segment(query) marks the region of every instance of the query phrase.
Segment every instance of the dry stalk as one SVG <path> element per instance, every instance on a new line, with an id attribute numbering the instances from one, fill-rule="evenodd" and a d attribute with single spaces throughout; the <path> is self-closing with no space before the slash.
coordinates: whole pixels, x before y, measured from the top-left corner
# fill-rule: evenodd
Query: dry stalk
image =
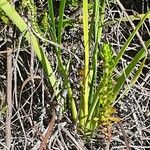
<path id="1" fill-rule="evenodd" d="M 46 147 L 49 136 L 51 135 L 55 124 L 55 120 L 56 114 L 55 116 L 55 111 L 54 109 L 52 117 L 49 123 L 47 131 L 40 145 L 39 150 L 46 150 Z"/>
<path id="2" fill-rule="evenodd" d="M 6 145 L 9 150 L 11 147 L 11 136 L 12 138 L 11 131 L 11 125 L 12 109 L 12 59 L 11 55 L 12 51 L 10 48 L 7 52 L 7 101 L 8 107 L 6 115 Z"/>

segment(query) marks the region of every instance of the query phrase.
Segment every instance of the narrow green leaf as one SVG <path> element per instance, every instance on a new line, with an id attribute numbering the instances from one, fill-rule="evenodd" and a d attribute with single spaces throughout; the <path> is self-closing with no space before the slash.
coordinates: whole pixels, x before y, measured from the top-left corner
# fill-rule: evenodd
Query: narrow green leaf
<path id="1" fill-rule="evenodd" d="M 55 47 L 56 51 L 55 51 L 57 56 L 58 64 L 59 71 L 62 76 L 64 80 L 63 85 L 64 83 L 64 87 L 67 89 L 68 93 L 69 100 L 72 114 L 72 117 L 74 121 L 77 119 L 77 112 L 76 105 L 74 100 L 72 91 L 68 77 L 68 73 L 67 71 L 68 67 L 67 69 L 63 64 L 62 58 L 61 55 L 61 47 L 57 47 L 57 46 Z M 54 18 L 53 1 L 52 0 L 48 0 L 49 10 L 50 16 L 52 23 L 50 23 L 50 25 L 52 24 L 52 28 L 54 32 L 53 35 L 54 33 L 54 39 L 55 43 L 57 41 L 58 44 L 61 44 L 62 36 L 63 22 L 63 18 L 65 6 L 66 0 L 62 0 L 60 1 L 59 14 L 59 20 L 58 24 L 57 35 L 56 34 L 55 19 Z M 68 62 L 68 66 L 70 63 L 71 62 Z"/>
<path id="2" fill-rule="evenodd" d="M 130 74 L 138 63 L 143 57 L 143 56 L 146 57 L 145 55 L 145 51 L 143 47 L 136 55 L 125 70 L 122 74 L 123 75 L 119 75 L 121 76 L 117 79 L 117 82 L 114 88 L 114 93 L 113 91 L 114 95 L 114 98 L 113 99 L 115 100 L 120 91 L 120 90 L 128 77 L 129 77 Z"/>
<path id="3" fill-rule="evenodd" d="M 134 37 L 139 29 L 143 24 L 145 20 L 149 14 L 150 11 L 149 10 L 141 20 L 134 30 L 129 37 L 121 49 L 119 53 L 116 58 L 114 68 L 116 68 L 116 66 L 121 59 L 122 56 L 127 48 Z"/>
<path id="4" fill-rule="evenodd" d="M 53 1 L 51 0 L 46 0 L 48 1 L 49 15 L 50 18 L 49 23 L 51 26 L 53 31 L 53 35 L 55 35 L 55 39 L 54 39 L 56 43 L 56 33 L 55 20 L 53 6 Z"/>
<path id="5" fill-rule="evenodd" d="M 119 98 L 120 98 L 126 94 L 128 93 L 128 92 L 132 87 L 135 83 L 139 77 L 145 64 L 146 58 L 146 56 L 140 65 L 138 69 L 134 75 L 134 76 L 131 80 L 129 84 L 129 85 L 126 86 L 125 91 L 123 91 L 123 92 Z M 117 97 L 114 97 L 114 101 L 116 98 Z M 117 94 L 116 93 L 116 95 L 117 95 Z"/>
<path id="6" fill-rule="evenodd" d="M 33 48 L 38 58 L 41 63 L 46 74 L 48 78 L 50 83 L 54 89 L 55 92 L 56 90 L 56 95 L 58 91 L 54 88 L 56 88 L 55 86 L 57 82 L 57 81 L 54 74 L 50 64 L 45 54 L 41 49 L 39 45 L 38 41 L 34 35 L 32 35 L 34 34 L 28 31 L 28 27 L 27 25 L 21 17 L 16 11 L 13 7 L 14 6 L 11 6 L 7 0 L 1 0 L 0 3 L 0 7 L 13 22 L 25 36 L 28 40 L 33 46 Z"/>
<path id="7" fill-rule="evenodd" d="M 90 101 L 91 104 L 93 100 L 93 96 L 95 89 L 93 86 L 94 85 L 96 85 L 97 72 L 97 68 L 98 60 L 97 62 L 98 52 L 98 44 L 100 43 L 102 35 L 102 31 L 104 22 L 105 12 L 105 0 L 102 0 L 100 3 L 99 0 L 96 0 L 95 3 L 95 15 L 92 17 L 97 19 L 95 19 L 95 34 L 94 32 L 95 38 L 95 44 L 93 56 L 92 63 L 92 68 L 93 72 L 91 85 L 90 88 L 90 95 L 89 93 L 90 97 L 89 99 Z"/>
<path id="8" fill-rule="evenodd" d="M 145 57 L 146 57 L 146 54 L 144 48 L 141 48 L 141 49 L 136 55 L 133 59 L 128 66 L 125 71 L 125 75 L 124 72 L 123 72 L 117 80 L 117 83 L 114 88 L 114 100 L 115 100 L 119 92 L 126 80 L 125 79 L 127 78 L 124 78 L 129 76 L 129 75 L 132 71 L 138 62 Z M 146 47 L 148 48 L 150 45 L 150 39 L 146 42 L 145 43 Z"/>
<path id="9" fill-rule="evenodd" d="M 62 34 L 63 20 L 64 11 L 65 7 L 66 0 L 61 0 L 60 3 L 59 12 L 59 16 L 58 29 L 58 39 L 57 37 L 58 41 L 57 40 L 58 44 L 61 44 Z"/>
<path id="10" fill-rule="evenodd" d="M 83 103 L 81 103 L 81 108 L 82 110 L 80 111 L 84 113 L 80 113 L 80 118 L 83 118 L 80 121 L 81 126 L 85 126 L 87 115 L 88 117 L 88 106 L 89 90 L 88 80 L 89 68 L 89 37 L 88 22 L 88 0 L 83 0 L 83 26 L 84 38 L 83 36 L 84 41 L 84 45 L 85 59 L 84 74 L 84 80 L 83 78 L 84 82 L 84 89 L 82 95 L 83 93 Z"/>

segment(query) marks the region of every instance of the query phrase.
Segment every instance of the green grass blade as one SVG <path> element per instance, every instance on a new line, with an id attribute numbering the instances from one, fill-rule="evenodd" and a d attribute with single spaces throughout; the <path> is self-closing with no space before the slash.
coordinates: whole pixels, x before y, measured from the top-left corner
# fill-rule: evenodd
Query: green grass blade
<path id="1" fill-rule="evenodd" d="M 129 85 L 126 86 L 128 87 L 126 87 L 124 92 L 123 92 L 119 98 L 120 98 L 126 94 L 127 92 L 128 94 L 128 92 L 132 87 L 135 83 L 139 77 L 145 64 L 146 58 L 147 58 L 146 56 L 140 65 L 134 76 L 131 80 Z M 116 100 L 116 97 L 115 98 Z"/>
<path id="2" fill-rule="evenodd" d="M 117 67 L 116 66 L 120 60 L 126 49 L 127 48 L 134 37 L 139 29 L 143 24 L 145 20 L 149 14 L 150 11 L 149 10 L 141 20 L 134 30 L 129 37 L 121 49 L 115 60 L 115 64 L 112 70 L 115 70 L 113 69 Z"/>
<path id="3" fill-rule="evenodd" d="M 57 40 L 58 44 L 61 44 L 62 34 L 63 20 L 64 11 L 65 7 L 66 0 L 61 0 L 60 3 L 59 12 L 59 16 L 58 29 L 58 35 Z"/>
<path id="4" fill-rule="evenodd" d="M 146 53 L 143 47 L 136 55 L 133 59 L 128 66 L 125 71 L 125 74 L 123 72 L 121 76 L 120 74 L 120 76 L 117 80 L 117 82 L 114 88 L 114 100 L 115 100 L 120 90 L 125 82 L 125 75 L 127 77 L 128 75 L 129 77 L 130 72 L 134 69 L 135 65 L 142 59 L 145 57 L 146 57 L 147 51 Z M 150 39 L 146 42 L 145 43 L 146 47 L 148 48 L 150 45 Z"/>
<path id="5" fill-rule="evenodd" d="M 56 96 L 59 92 L 59 91 L 56 86 L 57 81 L 50 64 L 48 60 L 48 59 L 45 54 L 41 49 L 40 47 L 37 39 L 33 33 L 28 31 L 28 27 L 27 25 L 21 17 L 16 11 L 9 3 L 7 0 L 1 0 L 0 3 L 0 7 L 13 22 L 25 36 L 29 42 L 33 45 L 33 48 L 38 58 L 41 63 L 44 70 L 48 78 L 50 83 L 52 86 Z M 67 79 L 67 76 L 65 76 L 65 83 L 67 83 L 68 93 L 68 94 L 70 98 L 71 109 L 74 121 L 77 117 L 77 112 L 75 102 L 72 95 L 72 91 L 70 87 L 70 85 Z M 63 67 L 62 63 L 60 63 L 61 65 L 62 70 L 65 72 L 64 68 Z M 58 61 L 61 62 L 60 58 L 58 56 Z M 52 44 L 57 47 L 58 44 Z"/>
<path id="6" fill-rule="evenodd" d="M 100 15 L 98 24 L 95 25 L 98 25 L 98 30 L 94 32 L 96 33 L 94 34 L 97 34 L 96 42 L 99 43 L 100 43 L 100 41 L 102 37 L 102 32 L 104 23 L 105 13 L 105 6 L 106 8 L 105 0 L 101 0 L 100 3 L 100 7 L 99 5 L 100 9 L 99 15 Z"/>
<path id="7" fill-rule="evenodd" d="M 94 50 L 92 62 L 92 70 L 89 71 L 93 73 L 90 75 L 92 79 L 90 83 L 90 87 L 89 100 L 89 113 L 88 120 L 87 120 L 86 124 L 86 128 L 92 131 L 95 127 L 95 121 L 94 121 L 90 119 L 89 118 L 93 118 L 91 116 L 91 114 L 93 115 L 92 111 L 94 110 L 95 115 L 99 110 L 98 109 L 95 104 L 95 108 L 92 103 L 97 104 L 98 101 L 99 100 L 94 98 L 94 94 L 97 89 L 93 86 L 97 84 L 97 74 L 98 54 L 98 50 L 99 52 L 98 46 L 101 40 L 102 36 L 102 31 L 104 22 L 105 12 L 105 0 L 99 1 L 101 0 L 96 0 L 94 6 L 94 13 L 92 21 L 95 23 L 91 22 L 91 27 L 93 23 L 94 41 L 95 45 Z M 93 105 L 93 109 L 91 108 Z M 89 34 L 92 35 L 92 33 Z"/>
<path id="8" fill-rule="evenodd" d="M 88 116 L 88 106 L 89 90 L 88 82 L 89 66 L 89 36 L 88 31 L 89 33 L 88 28 L 88 0 L 83 0 L 83 26 L 84 38 L 83 36 L 84 40 L 84 44 L 85 58 L 84 74 L 84 81 L 83 85 L 84 83 L 83 87 L 84 85 L 83 96 L 83 102 L 81 104 L 81 108 L 82 110 L 80 111 L 84 113 L 80 113 L 80 119 L 81 117 L 80 123 L 83 127 L 85 125 L 87 116 Z"/>
<path id="9" fill-rule="evenodd" d="M 66 70 L 66 67 L 63 65 L 61 55 L 61 50 L 59 47 L 57 51 L 57 56 L 59 64 L 58 63 L 62 76 L 63 74 L 64 82 L 65 86 L 67 87 L 69 99 L 70 101 L 71 109 L 73 120 L 76 120 L 77 118 L 77 111 L 75 102 L 73 97 L 73 93 L 71 87 L 68 77 Z M 65 8 L 66 0 L 62 0 L 60 1 L 59 14 L 58 30 L 57 39 L 57 43 L 60 44 L 61 44 L 62 36 L 63 24 L 63 20 L 64 12 Z"/>
<path id="10" fill-rule="evenodd" d="M 38 41 L 34 35 L 28 31 L 28 27 L 27 25 L 21 17 L 16 11 L 9 3 L 7 0 L 1 0 L 0 3 L 0 7 L 13 22 L 19 29 L 22 33 L 26 33 L 24 35 L 33 46 L 33 48 L 38 58 L 41 63 L 44 70 L 48 78 L 50 83 L 56 92 L 55 85 L 57 82 L 57 81 L 54 74 L 53 75 L 53 71 L 49 62 L 46 56 L 42 50 L 41 49 L 39 45 Z"/>
<path id="11" fill-rule="evenodd" d="M 94 19 L 95 17 L 95 34 L 94 32 L 95 38 L 95 42 L 97 42 L 97 39 L 99 27 L 100 15 L 100 13 L 99 6 L 100 8 L 99 4 L 99 0 L 95 0 L 95 12 L 94 17 L 95 15 Z"/>
<path id="12" fill-rule="evenodd" d="M 115 100 L 120 91 L 120 90 L 128 77 L 135 67 L 138 62 L 144 57 L 146 57 L 145 54 L 146 54 L 144 48 L 142 48 L 136 55 L 125 70 L 122 74 L 117 80 L 117 82 L 114 88 L 114 98 L 113 99 Z M 139 76 L 138 74 L 137 76 Z M 136 79 L 136 76 L 135 77 Z"/>
<path id="13" fill-rule="evenodd" d="M 90 88 L 90 95 L 89 93 L 90 97 L 90 103 L 92 103 L 93 97 L 94 92 L 95 90 L 93 86 L 94 85 L 96 84 L 97 72 L 97 67 L 98 61 L 97 63 L 98 51 L 98 45 L 100 42 L 102 35 L 102 31 L 104 22 L 105 12 L 105 0 L 102 0 L 100 4 L 99 5 L 99 0 L 96 0 L 95 3 L 95 35 L 94 33 L 95 37 L 95 44 L 93 56 L 92 63 L 92 68 L 93 72 L 91 85 Z"/>
<path id="14" fill-rule="evenodd" d="M 51 0 L 47 0 L 48 2 L 49 16 L 50 18 L 49 23 L 52 29 L 53 35 L 55 35 L 55 39 L 54 39 L 56 43 L 56 33 L 55 20 L 53 6 L 53 1 Z"/>
<path id="15" fill-rule="evenodd" d="M 17 24 L 18 29 L 22 32 L 26 31 L 27 29 L 27 23 L 26 25 L 24 21 L 20 16 L 15 10 L 9 3 L 7 0 L 1 0 L 0 3 L 0 7 L 6 14 L 13 22 L 15 24 Z M 18 19 L 20 20 L 17 20 Z"/>
<path id="16" fill-rule="evenodd" d="M 62 76 L 64 80 L 64 87 L 67 89 L 68 93 L 69 100 L 72 114 L 72 117 L 74 121 L 77 119 L 77 112 L 76 105 L 74 100 L 72 91 L 68 77 L 68 72 L 66 70 L 65 65 L 64 67 L 61 55 L 61 47 L 55 46 L 56 51 L 55 51 L 57 56 L 58 64 L 59 71 Z M 50 25 L 52 24 L 52 26 L 54 33 L 53 32 L 54 36 L 54 40 L 56 43 L 56 40 L 58 44 L 61 44 L 62 36 L 63 19 L 64 12 L 66 0 L 62 0 L 60 1 L 59 14 L 59 20 L 58 24 L 57 35 L 56 34 L 56 29 L 54 15 L 53 5 L 53 1 L 52 0 L 48 0 L 49 9 L 49 13 L 52 23 L 51 22 Z"/>
<path id="17" fill-rule="evenodd" d="M 98 106 L 99 98 L 100 94 L 105 87 L 105 84 L 101 81 L 103 80 L 102 78 L 100 83 L 101 84 L 99 84 L 97 89 L 94 95 L 93 101 L 91 105 L 90 104 L 89 112 L 88 121 L 89 121 L 93 118 L 95 117 L 92 117 L 96 114 L 94 113 L 97 112 L 97 109 L 99 105 Z M 112 50 L 110 46 L 108 45 L 110 44 L 104 44 L 102 48 L 104 49 L 101 51 L 105 51 L 106 53 L 110 53 Z M 105 75 L 105 72 L 104 73 Z"/>

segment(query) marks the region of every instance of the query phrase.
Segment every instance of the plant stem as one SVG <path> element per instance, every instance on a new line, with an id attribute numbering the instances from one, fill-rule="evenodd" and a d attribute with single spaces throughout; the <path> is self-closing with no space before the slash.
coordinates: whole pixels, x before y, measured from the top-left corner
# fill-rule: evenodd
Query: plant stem
<path id="1" fill-rule="evenodd" d="M 83 96 L 83 102 L 82 104 L 83 113 L 82 115 L 84 116 L 80 116 L 84 119 L 81 119 L 81 125 L 83 125 L 84 126 L 86 122 L 86 119 L 88 115 L 88 104 L 89 90 L 88 81 L 89 65 L 89 42 L 88 27 L 88 0 L 83 0 L 83 22 L 84 38 L 84 43 L 85 59 L 85 65 L 84 70 L 85 74 L 84 75 L 84 80 L 83 85 L 84 83 Z"/>

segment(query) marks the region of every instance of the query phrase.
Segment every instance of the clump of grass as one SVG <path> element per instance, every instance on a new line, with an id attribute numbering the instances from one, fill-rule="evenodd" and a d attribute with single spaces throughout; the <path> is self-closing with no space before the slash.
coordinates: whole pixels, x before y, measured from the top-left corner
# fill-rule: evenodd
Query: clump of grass
<path id="1" fill-rule="evenodd" d="M 81 103 L 81 110 L 83 107 L 83 112 L 81 115 L 81 120 L 84 119 L 84 121 L 80 123 L 83 132 L 90 134 L 99 126 L 103 124 L 111 125 L 112 122 L 118 121 L 120 119 L 112 116 L 115 111 L 112 105 L 115 101 L 120 91 L 126 80 L 137 64 L 141 58 L 145 57 L 139 67 L 135 73 L 133 78 L 131 82 L 130 88 L 135 83 L 141 72 L 145 61 L 147 57 L 147 50 L 142 49 L 140 52 L 143 51 L 142 57 L 139 57 L 139 53 L 136 55 L 128 66 L 118 78 L 119 79 L 115 80 L 115 71 L 114 71 L 122 57 L 126 49 L 138 31 L 141 26 L 144 22 L 149 13 L 149 12 L 144 16 L 134 30 L 120 50 L 116 57 L 114 57 L 111 45 L 109 43 L 105 43 L 101 44 L 102 32 L 104 23 L 105 11 L 105 0 L 103 0 L 100 2 L 97 0 L 93 4 L 93 17 L 90 25 L 87 19 L 83 20 L 84 28 L 84 36 L 90 37 L 89 41 L 87 40 L 89 38 L 84 38 L 85 54 L 85 62 L 89 63 L 89 55 L 85 53 L 89 53 L 88 46 L 90 41 L 94 40 L 94 47 L 93 58 L 91 62 L 92 66 L 87 66 L 85 63 L 85 69 L 90 68 L 89 72 L 84 76 L 85 81 L 87 80 L 88 84 L 83 84 L 84 88 L 90 93 L 87 97 L 86 95 L 86 91 L 83 91 L 83 103 Z M 100 50 L 100 55 L 103 62 L 102 76 L 100 77 L 97 76 L 97 71 L 98 53 Z M 87 18 L 88 5 L 83 5 L 83 14 L 83 18 Z M 87 29 L 87 25 L 91 27 L 90 30 Z M 87 4 L 87 1 L 83 1 L 83 4 Z M 88 75 L 90 74 L 92 81 L 91 80 Z M 90 31 L 90 36 L 87 31 Z M 116 83 L 113 82 L 114 79 Z M 129 90 L 127 88 L 126 92 Z M 86 96 L 86 101 L 85 99 Z"/>
<path id="2" fill-rule="evenodd" d="M 121 74 L 117 79 L 115 78 L 116 74 L 114 70 L 121 59 L 127 48 L 149 14 L 149 12 L 142 16 L 141 20 L 122 47 L 119 53 L 115 56 L 113 55 L 113 51 L 110 43 L 102 42 L 104 20 L 105 16 L 105 0 L 96 0 L 90 3 L 90 8 L 92 5 L 92 14 L 91 21 L 89 21 L 89 17 L 88 0 L 82 0 L 83 8 L 83 32 L 85 60 L 84 69 L 83 68 L 84 74 L 83 79 L 81 85 L 82 86 L 80 102 L 80 108 L 78 111 L 75 101 L 73 97 L 73 90 L 70 85 L 70 82 L 68 76 L 69 75 L 67 67 L 70 66 L 69 60 L 66 68 L 63 64 L 61 52 L 63 48 L 60 46 L 62 42 L 63 23 L 64 19 L 64 13 L 66 2 L 66 0 L 61 0 L 59 8 L 59 19 L 58 23 L 55 19 L 53 2 L 52 0 L 48 0 L 48 13 L 49 19 L 48 23 L 51 28 L 50 33 L 52 41 L 45 39 L 47 41 L 55 47 L 54 49 L 57 57 L 59 72 L 63 79 L 63 87 L 67 89 L 70 107 L 72 115 L 72 119 L 77 122 L 79 129 L 86 135 L 91 135 L 99 126 L 104 125 L 110 125 L 111 123 L 120 120 L 117 118 L 113 117 L 113 113 L 115 113 L 115 109 L 112 105 L 115 101 L 120 92 L 120 91 L 126 80 L 130 75 L 139 61 L 142 60 L 137 70 L 134 74 L 134 76 L 131 80 L 130 88 L 126 89 L 126 93 L 130 89 L 132 85 L 136 82 L 141 72 L 147 57 L 147 53 L 146 49 L 142 48 L 136 55 L 127 67 L 123 70 Z M 42 50 L 35 35 L 29 30 L 27 25 L 21 17 L 15 10 L 8 2 L 7 0 L 0 0 L 0 7 L 19 29 L 24 35 L 32 44 L 36 54 L 44 69 L 48 79 L 53 88 L 55 95 L 60 99 L 62 95 L 58 95 L 60 90 L 57 84 L 57 79 L 53 72 L 51 65 L 47 57 Z M 97 67 L 99 56 L 98 58 L 99 53 L 101 59 L 103 62 L 102 70 L 102 74 L 99 78 L 98 74 Z M 94 50 L 92 54 L 91 66 L 90 63 L 90 52 L 92 45 Z M 150 44 L 150 40 L 144 44 L 148 47 Z"/>

